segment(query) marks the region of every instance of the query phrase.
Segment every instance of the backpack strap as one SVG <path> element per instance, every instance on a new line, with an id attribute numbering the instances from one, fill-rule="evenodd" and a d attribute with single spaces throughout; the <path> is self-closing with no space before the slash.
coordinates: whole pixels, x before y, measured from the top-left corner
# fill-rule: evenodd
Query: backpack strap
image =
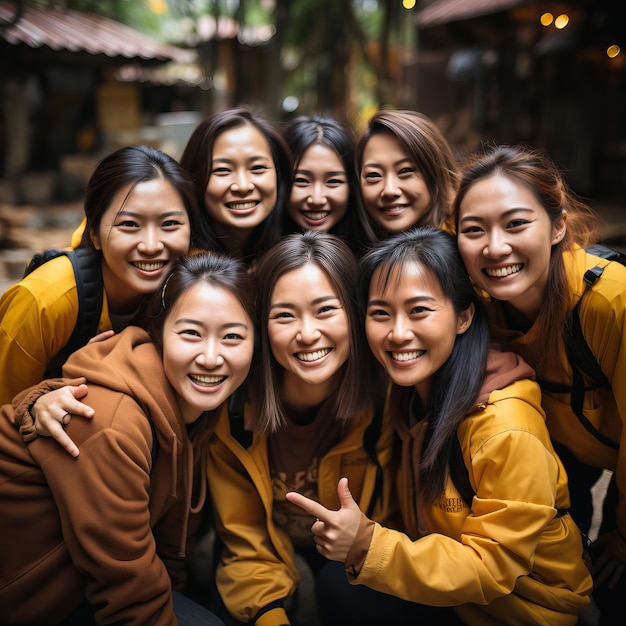
<path id="1" fill-rule="evenodd" d="M 61 370 L 62 366 L 71 354 L 88 343 L 91 338 L 96 334 L 102 310 L 103 292 L 103 283 L 100 256 L 89 249 L 81 248 L 76 250 L 48 251 L 42 253 L 44 260 L 39 259 L 38 265 L 62 254 L 67 256 L 71 261 L 74 273 L 77 290 L 78 304 L 78 311 L 77 320 L 72 333 L 66 345 L 55 355 L 46 368 L 45 377 L 49 378 L 61 376 Z M 36 261 L 34 257 L 27 269 L 27 274 L 31 267 Z"/>
<path id="2" fill-rule="evenodd" d="M 594 381 L 594 385 L 590 387 L 591 389 L 599 387 L 610 387 L 610 382 L 602 370 L 595 356 L 586 342 L 582 329 L 580 318 L 580 309 L 582 300 L 588 291 L 604 273 L 604 267 L 597 265 L 585 272 L 583 278 L 585 289 L 572 311 L 571 328 L 565 342 L 565 347 L 570 364 L 583 372 Z"/>
<path id="3" fill-rule="evenodd" d="M 580 309 L 582 300 L 588 291 L 603 274 L 604 267 L 595 266 L 585 272 L 583 279 L 585 283 L 585 290 L 573 309 L 570 331 L 565 341 L 565 349 L 572 371 L 572 384 L 569 390 L 572 410 L 586 430 L 602 443 L 610 448 L 617 449 L 619 445 L 598 431 L 585 415 L 583 410 L 584 398 L 586 391 L 602 387 L 611 388 L 610 382 L 602 370 L 595 356 L 589 347 L 583 334 L 580 318 Z M 583 375 L 584 374 L 593 381 L 592 385 L 585 386 Z"/>
<path id="4" fill-rule="evenodd" d="M 612 249 L 602 244 L 592 244 L 585 248 L 586 252 L 595 256 L 612 261 L 616 261 L 625 266 L 626 266 L 626 254 L 620 251 Z"/>

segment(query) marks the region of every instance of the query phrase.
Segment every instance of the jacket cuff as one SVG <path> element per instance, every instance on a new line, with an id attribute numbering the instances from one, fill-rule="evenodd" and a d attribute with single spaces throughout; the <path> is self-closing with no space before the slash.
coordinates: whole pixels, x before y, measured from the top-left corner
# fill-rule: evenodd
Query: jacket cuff
<path id="1" fill-rule="evenodd" d="M 355 579 L 359 574 L 365 561 L 371 542 L 374 531 L 375 523 L 362 513 L 357 534 L 348 552 L 344 565 L 345 570 L 348 576 L 349 580 Z"/>
<path id="2" fill-rule="evenodd" d="M 45 380 L 38 384 L 29 388 L 15 396 L 12 403 L 14 410 L 14 424 L 18 427 L 24 443 L 28 443 L 38 436 L 36 431 L 34 421 L 30 411 L 37 400 L 43 395 L 51 391 L 70 385 L 76 385 L 86 383 L 84 378 L 75 379 L 63 378 Z"/>
<path id="3" fill-rule="evenodd" d="M 280 607 L 277 607 L 265 612 L 255 620 L 255 626 L 289 626 L 291 623 L 284 608 Z"/>

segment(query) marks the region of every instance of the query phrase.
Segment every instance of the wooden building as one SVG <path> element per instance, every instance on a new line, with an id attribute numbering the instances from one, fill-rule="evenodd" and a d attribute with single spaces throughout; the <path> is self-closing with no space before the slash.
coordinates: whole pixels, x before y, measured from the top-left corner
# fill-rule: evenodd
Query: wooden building
<path id="1" fill-rule="evenodd" d="M 414 107 L 436 119 L 460 154 L 479 148 L 485 142 L 526 143 L 546 150 L 566 171 L 569 180 L 581 194 L 608 201 L 623 201 L 626 192 L 626 3 L 612 0 L 567 0 L 554 2 L 529 0 L 435 0 L 422 3 L 416 15 L 417 51 Z"/>

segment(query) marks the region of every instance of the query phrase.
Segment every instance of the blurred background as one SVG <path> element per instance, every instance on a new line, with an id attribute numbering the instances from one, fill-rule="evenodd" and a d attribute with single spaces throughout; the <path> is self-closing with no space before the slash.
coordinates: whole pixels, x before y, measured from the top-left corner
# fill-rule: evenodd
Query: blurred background
<path id="1" fill-rule="evenodd" d="M 95 164 L 105 154 L 123 145 L 144 143 L 161 148 L 178 159 L 194 125 L 211 112 L 239 104 L 247 104 L 271 118 L 281 122 L 299 114 L 320 113 L 346 121 L 359 130 L 378 107 L 419 109 L 436 122 L 460 158 L 488 143 L 526 143 L 546 150 L 564 171 L 572 187 L 598 209 L 604 220 L 603 239 L 618 248 L 626 243 L 626 4 L 623 0 L 568 0 L 561 2 L 515 0 L 0 0 L 0 277 L 13 278 L 29 250 L 68 245 L 67 232 L 80 220 L 82 193 Z"/>

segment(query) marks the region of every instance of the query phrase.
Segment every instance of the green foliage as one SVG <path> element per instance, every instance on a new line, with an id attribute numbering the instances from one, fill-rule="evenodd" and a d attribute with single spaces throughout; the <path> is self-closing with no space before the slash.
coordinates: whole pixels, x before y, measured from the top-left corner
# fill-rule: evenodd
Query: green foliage
<path id="1" fill-rule="evenodd" d="M 177 44 L 193 31 L 200 16 L 208 15 L 229 17 L 243 26 L 276 25 L 276 34 L 266 45 L 267 53 L 268 75 L 272 78 L 268 96 L 268 106 L 275 106 L 287 95 L 296 96 L 306 106 L 328 111 L 335 110 L 349 100 L 361 108 L 364 101 L 386 102 L 394 95 L 394 48 L 406 40 L 411 18 L 402 7 L 401 0 L 24 0 L 25 4 L 62 5 L 74 10 L 96 13 L 116 20 L 157 38 Z M 235 90 L 238 99 L 245 97 L 247 81 L 235 49 Z"/>

